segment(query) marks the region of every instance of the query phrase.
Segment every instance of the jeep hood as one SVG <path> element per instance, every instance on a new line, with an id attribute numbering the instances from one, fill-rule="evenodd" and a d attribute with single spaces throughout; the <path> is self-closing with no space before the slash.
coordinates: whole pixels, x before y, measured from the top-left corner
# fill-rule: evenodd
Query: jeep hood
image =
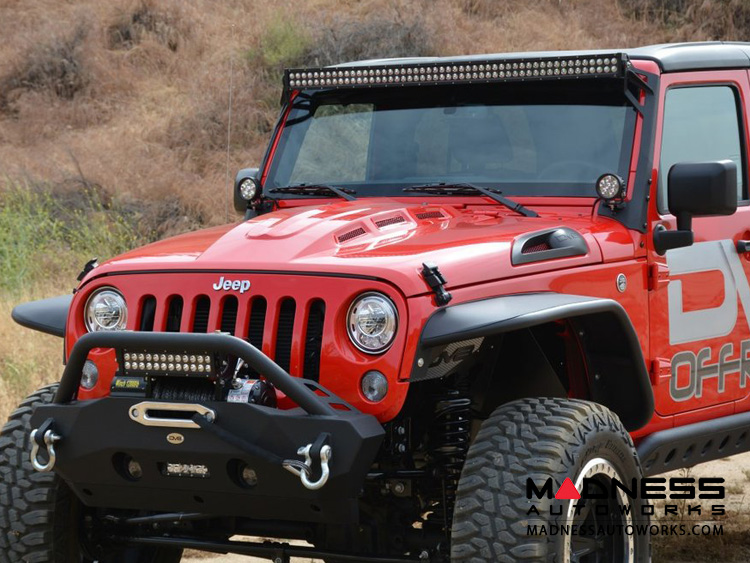
<path id="1" fill-rule="evenodd" d="M 632 239 L 622 225 L 608 218 L 591 218 L 590 208 L 549 208 L 548 213 L 538 207 L 541 217 L 527 218 L 495 206 L 482 205 L 462 207 L 451 205 L 406 204 L 393 200 L 381 198 L 329 204 L 321 207 L 288 207 L 242 223 L 197 231 L 148 245 L 113 259 L 90 273 L 89 278 L 121 272 L 179 270 L 296 272 L 373 277 L 390 281 L 408 296 L 427 292 L 428 288 L 419 273 L 424 262 L 436 263 L 452 288 L 555 269 L 575 267 L 634 255 Z M 542 256 L 524 264 L 513 265 L 511 259 L 513 247 L 526 234 L 564 227 L 577 232 L 585 242 L 584 251 L 573 256 L 546 259 Z M 533 244 L 533 252 L 544 248 Z M 601 250 L 611 248 L 610 256 Z"/>

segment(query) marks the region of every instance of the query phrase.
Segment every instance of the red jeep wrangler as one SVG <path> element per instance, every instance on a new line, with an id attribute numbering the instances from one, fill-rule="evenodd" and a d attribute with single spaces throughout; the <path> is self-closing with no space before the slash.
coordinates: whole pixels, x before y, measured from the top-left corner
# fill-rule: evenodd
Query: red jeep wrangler
<path id="1" fill-rule="evenodd" d="M 261 167 L 239 172 L 234 201 L 244 221 L 155 243 L 98 265 L 88 264 L 73 295 L 18 305 L 13 316 L 23 326 L 64 337 L 66 364 L 61 381 L 30 396 L 11 417 L 0 437 L 0 561 L 178 561 L 184 548 L 252 555 L 281 562 L 298 555 L 336 562 L 485 561 L 642 561 L 650 559 L 648 535 L 631 532 L 650 518 L 642 478 L 750 450 L 750 214 L 747 171 L 750 44 L 663 45 L 614 52 L 555 52 L 369 61 L 285 73 L 281 116 Z M 304 540 L 312 545 L 243 541 L 232 536 Z M 553 525 L 576 525 L 580 533 L 534 533 Z M 585 494 L 592 486 L 608 494 Z"/>

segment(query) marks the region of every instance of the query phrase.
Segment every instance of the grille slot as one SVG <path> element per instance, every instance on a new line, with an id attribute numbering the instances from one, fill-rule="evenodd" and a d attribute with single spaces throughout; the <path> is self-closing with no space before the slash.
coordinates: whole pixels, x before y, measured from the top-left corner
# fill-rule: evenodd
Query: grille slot
<path id="1" fill-rule="evenodd" d="M 363 235 L 367 232 L 361 227 L 357 228 L 352 230 L 348 232 L 344 233 L 338 237 L 338 242 L 341 243 L 346 242 L 353 239 Z"/>
<path id="2" fill-rule="evenodd" d="M 291 298 L 287 298 L 282 301 L 279 314 L 278 322 L 276 343 L 274 361 L 288 373 L 290 368 L 292 339 L 293 339 L 294 321 L 296 310 L 296 302 Z"/>
<path id="3" fill-rule="evenodd" d="M 305 336 L 305 344 L 303 374 L 303 378 L 319 381 L 320 364 L 323 334 L 323 329 L 325 317 L 325 303 L 320 300 L 316 300 L 310 305 Z"/>
<path id="4" fill-rule="evenodd" d="M 193 319 L 192 332 L 197 333 L 206 333 L 208 329 L 209 314 L 211 305 L 210 300 L 207 296 L 203 295 L 197 299 L 195 313 Z"/>
<path id="5" fill-rule="evenodd" d="M 181 296 L 175 296 L 170 299 L 167 313 L 166 328 L 166 332 L 179 332 L 180 328 L 184 302 Z"/>
<path id="6" fill-rule="evenodd" d="M 235 330 L 238 311 L 238 300 L 235 296 L 230 296 L 225 298 L 223 305 L 220 330 L 223 332 L 227 332 L 233 335 L 235 334 Z"/>
<path id="7" fill-rule="evenodd" d="M 375 220 L 375 225 L 380 229 L 389 226 L 406 222 L 406 219 L 402 216 L 399 215 L 376 221 Z"/>
<path id="8" fill-rule="evenodd" d="M 140 325 L 140 331 L 147 332 L 153 331 L 155 319 L 156 305 L 156 299 L 152 296 L 148 296 L 143 301 L 141 310 Z"/>
<path id="9" fill-rule="evenodd" d="M 262 349 L 263 343 L 264 329 L 267 310 L 267 302 L 265 298 L 261 297 L 255 297 L 252 302 L 248 330 L 248 339 L 250 343 L 258 349 Z"/>

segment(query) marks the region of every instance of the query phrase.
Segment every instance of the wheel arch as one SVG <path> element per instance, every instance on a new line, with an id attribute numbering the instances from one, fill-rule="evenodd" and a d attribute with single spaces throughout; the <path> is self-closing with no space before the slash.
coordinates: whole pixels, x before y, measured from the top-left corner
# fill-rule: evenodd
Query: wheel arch
<path id="1" fill-rule="evenodd" d="M 633 431 L 643 427 L 652 417 L 654 410 L 654 398 L 650 380 L 637 334 L 626 312 L 618 302 L 609 299 L 546 292 L 540 293 L 511 295 L 462 303 L 440 309 L 430 317 L 423 328 L 410 378 L 414 382 L 443 377 L 448 371 L 448 357 L 454 358 L 464 348 L 481 346 L 484 339 L 504 336 L 558 321 L 565 321 L 575 330 L 582 357 L 589 375 L 590 399 L 606 406 L 618 415 L 627 429 Z"/>

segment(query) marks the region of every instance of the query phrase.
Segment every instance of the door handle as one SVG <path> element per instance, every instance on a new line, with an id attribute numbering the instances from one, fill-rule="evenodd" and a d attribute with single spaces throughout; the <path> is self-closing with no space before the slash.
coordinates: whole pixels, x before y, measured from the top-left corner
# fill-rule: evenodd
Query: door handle
<path id="1" fill-rule="evenodd" d="M 739 240 L 736 245 L 737 251 L 740 254 L 742 254 L 750 252 L 750 240 Z"/>

